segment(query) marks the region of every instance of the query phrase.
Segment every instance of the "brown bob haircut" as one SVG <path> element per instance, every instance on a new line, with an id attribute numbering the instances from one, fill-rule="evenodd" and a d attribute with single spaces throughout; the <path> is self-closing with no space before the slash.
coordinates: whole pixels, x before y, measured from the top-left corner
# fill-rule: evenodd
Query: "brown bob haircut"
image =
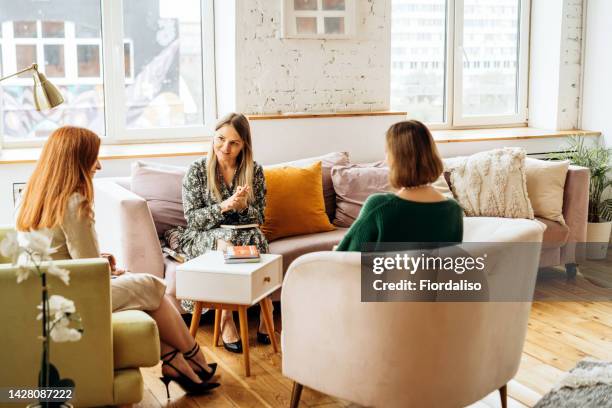
<path id="1" fill-rule="evenodd" d="M 390 168 L 389 179 L 391 186 L 396 188 L 421 186 L 435 182 L 443 171 L 443 164 L 429 129 L 421 122 L 414 120 L 397 122 L 389 128 L 386 134 L 386 146 Z"/>

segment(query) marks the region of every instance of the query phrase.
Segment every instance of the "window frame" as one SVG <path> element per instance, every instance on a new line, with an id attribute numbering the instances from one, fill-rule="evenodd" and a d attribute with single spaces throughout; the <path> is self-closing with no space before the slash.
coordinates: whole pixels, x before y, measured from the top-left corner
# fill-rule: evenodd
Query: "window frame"
<path id="1" fill-rule="evenodd" d="M 200 0 L 200 27 L 202 42 L 201 52 L 202 70 L 203 124 L 182 126 L 147 128 L 128 128 L 125 122 L 127 108 L 125 104 L 125 85 L 133 82 L 135 78 L 133 44 L 131 39 L 124 39 L 123 30 L 123 0 L 99 0 L 101 16 L 101 38 L 76 38 L 74 22 L 65 21 L 65 38 L 42 38 L 42 22 L 37 18 L 37 38 L 13 38 L 13 55 L 16 45 L 21 43 L 36 44 L 37 58 L 44 56 L 43 48 L 45 44 L 62 44 L 64 48 L 64 65 L 65 77 L 49 79 L 60 86 L 76 77 L 79 83 L 102 83 L 104 90 L 104 131 L 102 136 L 102 144 L 122 144 L 156 142 L 172 142 L 202 140 L 209 140 L 214 130 L 214 123 L 217 117 L 216 99 L 214 29 L 214 7 L 213 0 Z M 78 69 L 77 46 L 85 44 L 100 45 L 100 77 L 78 77 Z M 40 147 L 47 139 L 7 142 L 0 122 L 0 149 L 11 148 Z M 130 76 L 125 78 L 124 46 L 127 42 L 130 47 Z M 14 78 L 12 83 L 30 85 L 34 84 L 30 78 Z M 7 40 L 3 34 L 0 44 L 3 48 L 2 56 L 5 60 L 12 57 L 6 55 Z M 15 71 L 2 64 L 4 76 L 24 67 L 16 67 Z M 40 72 L 45 72 L 44 63 L 39 63 Z M 1 24 L 0 29 L 7 23 L 12 27 L 12 22 Z M 2 107 L 0 103 L 0 119 L 2 114 Z M 0 85 L 0 99 L 3 91 Z"/>
<path id="2" fill-rule="evenodd" d="M 517 113 L 512 115 L 485 115 L 464 117 L 462 113 L 463 84 L 462 80 L 463 68 L 463 58 L 454 58 L 461 55 L 463 34 L 464 0 L 446 0 L 445 19 L 446 23 L 445 50 L 443 118 L 443 122 L 427 122 L 428 127 L 433 130 L 498 127 L 526 127 L 528 122 L 529 42 L 530 0 L 519 0 L 518 58 L 519 66 L 517 70 L 518 77 L 517 84 Z"/>
<path id="3" fill-rule="evenodd" d="M 453 44 L 454 55 L 453 72 L 454 77 L 452 123 L 454 127 L 466 127 L 501 125 L 526 125 L 527 119 L 529 43 L 529 20 L 530 0 L 519 0 L 519 10 L 517 35 L 518 39 L 517 61 L 518 65 L 516 71 L 517 75 L 516 92 L 517 110 L 515 114 L 505 115 L 485 115 L 463 116 L 463 58 L 456 58 L 456 56 L 461 57 L 463 52 L 464 6 L 464 0 L 454 0 L 454 28 L 453 32 L 454 38 L 447 44 Z"/>

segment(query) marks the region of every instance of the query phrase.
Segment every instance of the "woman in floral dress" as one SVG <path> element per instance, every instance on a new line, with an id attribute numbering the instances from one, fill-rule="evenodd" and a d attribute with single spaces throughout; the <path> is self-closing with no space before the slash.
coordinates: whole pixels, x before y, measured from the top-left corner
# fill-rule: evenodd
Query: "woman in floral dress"
<path id="1" fill-rule="evenodd" d="M 266 188 L 262 166 L 253 161 L 251 137 L 249 123 L 244 115 L 232 113 L 221 120 L 216 126 L 216 132 L 208 155 L 197 160 L 190 166 L 183 182 L 183 204 L 187 227 L 168 231 L 166 236 L 177 233 L 181 251 L 190 259 L 200 256 L 209 250 L 221 250 L 228 245 L 255 245 L 261 253 L 269 252 L 267 240 L 258 227 L 238 229 L 220 228 L 221 225 L 263 224 Z M 242 348 L 231 313 L 224 310 L 221 321 L 222 337 L 225 348 L 230 351 L 240 353 Z M 270 341 L 261 322 L 257 339 L 268 345 Z M 181 305 L 187 310 L 193 311 L 193 301 L 183 300 Z"/>

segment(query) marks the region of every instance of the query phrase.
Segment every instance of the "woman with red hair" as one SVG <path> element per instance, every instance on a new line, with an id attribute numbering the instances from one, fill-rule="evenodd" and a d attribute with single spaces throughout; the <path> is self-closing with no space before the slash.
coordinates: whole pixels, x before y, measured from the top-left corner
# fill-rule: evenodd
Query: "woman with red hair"
<path id="1" fill-rule="evenodd" d="M 113 311 L 128 310 L 144 310 L 156 321 L 161 341 L 162 378 L 168 393 L 168 382 L 175 381 L 188 393 L 195 394 L 207 392 L 220 384 L 207 382 L 214 375 L 216 364 L 207 364 L 204 355 L 199 351 L 199 346 L 191 336 L 178 311 L 165 294 L 165 283 L 153 275 L 142 273 L 130 273 L 116 268 L 113 256 L 109 254 L 100 254 L 95 230 L 93 206 L 93 176 L 101 167 L 98 157 L 101 139 L 93 132 L 84 128 L 65 126 L 54 131 L 47 141 L 28 184 L 17 216 L 16 225 L 18 231 L 40 231 L 51 236 L 52 259 L 107 258 L 110 266 L 111 282 L 111 301 Z"/>

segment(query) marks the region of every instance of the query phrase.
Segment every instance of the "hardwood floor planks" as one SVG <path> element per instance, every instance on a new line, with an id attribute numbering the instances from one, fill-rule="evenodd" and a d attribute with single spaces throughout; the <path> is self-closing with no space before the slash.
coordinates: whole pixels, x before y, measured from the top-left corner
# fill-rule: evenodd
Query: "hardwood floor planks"
<path id="1" fill-rule="evenodd" d="M 581 359 L 588 356 L 603 359 L 612 359 L 612 302 L 596 302 L 589 299 L 592 284 L 579 276 L 574 287 L 566 285 L 563 275 L 547 277 L 538 281 L 538 292 L 543 296 L 567 301 L 537 301 L 533 303 L 521 362 L 517 375 L 508 384 L 508 406 L 514 408 L 532 407 L 545 394 Z M 215 380 L 223 384 L 208 395 L 200 396 L 188 396 L 175 384 L 171 385 L 171 400 L 167 402 L 165 388 L 159 379 L 160 366 L 142 370 L 145 381 L 144 399 L 135 407 L 165 407 L 188 408 L 217 407 L 288 407 L 293 381 L 282 375 L 280 354 L 274 354 L 270 346 L 256 344 L 255 337 L 257 318 L 250 318 L 251 377 L 245 378 L 241 355 L 229 353 L 222 347 L 212 348 L 212 324 L 204 324 L 198 329 L 197 338 L 208 360 L 219 364 Z M 300 406 L 323 408 L 347 407 L 356 408 L 355 404 L 332 397 L 304 387 Z M 499 394 L 494 392 L 469 407 L 482 408 L 500 407 Z M 281 326 L 278 311 L 275 316 L 277 330 Z"/>

